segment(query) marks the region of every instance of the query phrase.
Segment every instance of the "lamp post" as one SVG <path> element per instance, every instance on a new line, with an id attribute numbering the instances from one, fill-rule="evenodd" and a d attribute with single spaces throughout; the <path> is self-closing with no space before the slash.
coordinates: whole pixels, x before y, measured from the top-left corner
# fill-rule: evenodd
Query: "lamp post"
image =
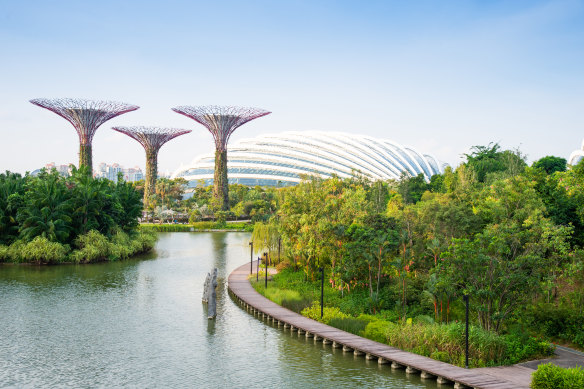
<path id="1" fill-rule="evenodd" d="M 281 239 L 279 236 L 278 241 L 278 264 L 280 263 L 281 259 Z"/>
<path id="2" fill-rule="evenodd" d="M 268 262 L 267 258 L 268 254 L 267 252 L 264 252 L 265 270 L 265 289 L 267 289 L 267 282 L 268 266 Z"/>
<path id="3" fill-rule="evenodd" d="M 254 274 L 253 273 L 253 242 L 249 242 L 250 248 L 250 275 Z"/>
<path id="4" fill-rule="evenodd" d="M 468 370 L 469 366 L 469 295 L 465 295 L 464 294 L 463 299 L 465 301 L 466 309 L 466 324 L 465 343 L 465 366 Z"/>
<path id="5" fill-rule="evenodd" d="M 259 282 L 259 268 L 261 260 L 261 257 L 258 257 L 256 271 L 256 282 Z"/>
<path id="6" fill-rule="evenodd" d="M 321 309 L 321 320 L 323 317 L 323 312 L 324 294 L 324 269 L 325 268 L 321 267 L 319 269 L 321 273 L 321 297 L 320 301 Z"/>

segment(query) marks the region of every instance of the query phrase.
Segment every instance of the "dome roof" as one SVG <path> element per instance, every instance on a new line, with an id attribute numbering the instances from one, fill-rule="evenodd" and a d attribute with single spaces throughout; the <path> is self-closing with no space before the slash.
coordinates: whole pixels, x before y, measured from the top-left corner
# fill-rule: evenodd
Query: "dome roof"
<path id="1" fill-rule="evenodd" d="M 409 176 L 416 176 L 422 172 L 427 182 L 432 175 L 442 173 L 445 165 L 440 163 L 435 157 L 391 141 L 378 139 L 368 136 L 329 132 L 288 132 L 264 135 L 254 138 L 241 140 L 228 147 L 228 177 L 230 183 L 240 183 L 246 185 L 293 185 L 299 183 L 303 174 L 326 178 L 336 175 L 342 178 L 348 178 L 356 173 L 373 180 L 399 179 L 404 172 Z M 206 154 L 195 158 L 191 164 L 177 169 L 172 177 L 182 177 L 194 183 L 201 180 L 208 184 L 213 180 L 215 158 L 213 154 Z"/>

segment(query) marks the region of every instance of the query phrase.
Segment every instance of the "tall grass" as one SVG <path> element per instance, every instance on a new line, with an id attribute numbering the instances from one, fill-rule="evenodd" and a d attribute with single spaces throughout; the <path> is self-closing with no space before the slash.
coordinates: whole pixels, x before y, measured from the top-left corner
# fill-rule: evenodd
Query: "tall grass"
<path id="1" fill-rule="evenodd" d="M 252 285 L 262 295 L 272 301 L 282 306 L 295 312 L 300 313 L 302 310 L 311 305 L 312 301 L 302 296 L 299 292 L 293 290 L 281 289 L 270 285 L 266 290 L 262 282 L 253 282 Z"/>

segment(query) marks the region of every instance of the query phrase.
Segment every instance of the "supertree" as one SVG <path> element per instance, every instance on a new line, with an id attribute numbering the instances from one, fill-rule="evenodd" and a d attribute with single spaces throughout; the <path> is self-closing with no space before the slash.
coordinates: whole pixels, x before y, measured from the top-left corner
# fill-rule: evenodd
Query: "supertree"
<path id="1" fill-rule="evenodd" d="M 125 113 L 138 109 L 138 106 L 117 102 L 67 98 L 57 99 L 46 99 L 43 98 L 30 100 L 31 103 L 54 112 L 64 118 L 72 124 L 78 133 L 80 143 L 79 154 L 79 167 L 86 166 L 92 171 L 92 143 L 93 137 L 98 127 L 108 120 Z"/>
<path id="2" fill-rule="evenodd" d="M 155 187 L 157 176 L 157 163 L 158 153 L 160 149 L 164 144 L 172 139 L 184 134 L 192 132 L 188 130 L 172 128 L 150 127 L 139 126 L 127 127 L 119 126 L 112 129 L 127 135 L 136 140 L 142 145 L 146 153 L 146 176 L 144 190 L 144 206 L 147 206 L 151 195 L 155 193 Z"/>
<path id="3" fill-rule="evenodd" d="M 232 133 L 240 126 L 254 119 L 270 114 L 272 112 L 257 108 L 223 106 L 181 106 L 172 108 L 173 111 L 186 116 L 196 121 L 206 127 L 212 133 L 216 147 L 215 157 L 214 188 L 213 193 L 223 210 L 228 210 L 229 206 L 227 168 L 227 143 Z"/>

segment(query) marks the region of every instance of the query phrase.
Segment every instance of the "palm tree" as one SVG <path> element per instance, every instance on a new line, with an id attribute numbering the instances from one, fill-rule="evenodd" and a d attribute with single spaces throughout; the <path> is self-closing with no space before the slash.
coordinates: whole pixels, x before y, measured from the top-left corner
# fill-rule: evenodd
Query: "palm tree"
<path id="1" fill-rule="evenodd" d="M 43 173 L 37 178 L 31 181 L 28 187 L 25 196 L 24 205 L 18 213 L 17 217 L 20 224 L 20 233 L 23 238 L 30 240 L 37 236 L 42 236 L 52 241 L 57 241 L 65 244 L 71 232 L 71 203 L 70 194 L 64 182 L 56 171 L 49 173 Z"/>

